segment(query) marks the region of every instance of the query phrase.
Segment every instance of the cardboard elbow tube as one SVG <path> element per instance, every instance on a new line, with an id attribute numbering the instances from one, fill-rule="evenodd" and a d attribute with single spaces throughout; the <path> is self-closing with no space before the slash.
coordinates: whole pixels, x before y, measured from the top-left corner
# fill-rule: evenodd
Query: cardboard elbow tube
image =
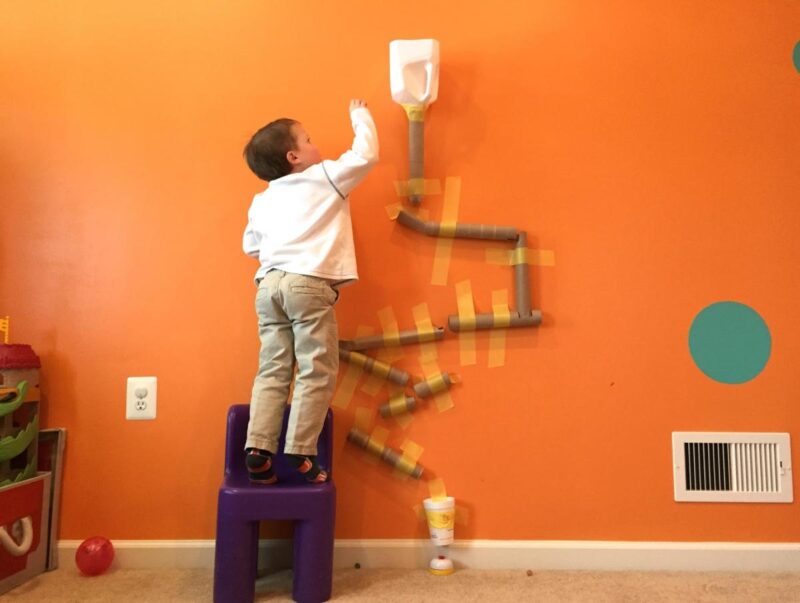
<path id="1" fill-rule="evenodd" d="M 388 342 L 385 336 L 379 335 L 340 341 L 340 347 L 346 351 L 371 349 L 390 345 L 403 345 L 426 342 L 436 340 L 441 340 L 444 336 L 444 327 L 435 327 L 433 331 L 425 331 L 413 330 L 401 331 Z"/>
<path id="2" fill-rule="evenodd" d="M 448 317 L 448 326 L 453 332 L 502 328 L 516 328 L 536 326 L 541 323 L 541 312 L 537 310 L 529 311 L 529 316 L 521 316 L 516 312 L 511 312 L 509 316 L 499 317 L 494 314 L 476 314 L 474 319 L 463 320 L 457 315 L 452 315 Z"/>
<path id="3" fill-rule="evenodd" d="M 360 366 L 367 371 L 385 378 L 388 380 L 401 386 L 405 386 L 408 382 L 410 378 L 410 374 L 387 364 L 358 352 L 340 349 L 339 354 L 340 358 L 353 364 Z"/>
<path id="4" fill-rule="evenodd" d="M 449 224 L 434 222 L 426 222 L 407 212 L 400 210 L 396 220 L 401 224 L 428 236 L 436 236 L 452 238 L 465 238 L 491 240 L 507 240 L 512 241 L 517 240 L 519 231 L 513 227 L 478 224 Z"/>
<path id="5" fill-rule="evenodd" d="M 423 467 L 406 459 L 397 451 L 384 445 L 375 443 L 367 434 L 354 427 L 348 433 L 347 440 L 371 453 L 400 471 L 416 479 L 420 479 L 423 472 Z"/>

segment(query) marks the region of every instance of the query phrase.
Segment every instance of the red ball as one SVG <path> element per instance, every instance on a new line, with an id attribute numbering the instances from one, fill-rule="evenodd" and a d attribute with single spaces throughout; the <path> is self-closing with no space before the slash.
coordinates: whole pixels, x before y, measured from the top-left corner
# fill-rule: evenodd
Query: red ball
<path id="1" fill-rule="evenodd" d="M 81 573 L 88 576 L 93 576 L 100 575 L 108 569 L 114 558 L 114 549 L 110 540 L 104 537 L 90 537 L 83 541 L 79 546 L 76 552 L 75 559 L 76 564 Z"/>

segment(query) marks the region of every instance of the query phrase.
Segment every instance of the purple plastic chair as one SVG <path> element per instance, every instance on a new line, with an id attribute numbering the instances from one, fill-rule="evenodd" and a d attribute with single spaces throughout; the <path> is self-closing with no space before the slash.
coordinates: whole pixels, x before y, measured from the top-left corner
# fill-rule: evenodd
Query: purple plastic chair
<path id="1" fill-rule="evenodd" d="M 257 485 L 249 482 L 244 460 L 244 446 L 249 418 L 249 405 L 232 405 L 228 411 L 224 481 L 219 489 L 214 584 L 214 602 L 219 603 L 248 603 L 254 600 L 257 569 L 259 522 L 263 520 L 294 520 L 293 565 L 293 598 L 300 603 L 317 603 L 326 601 L 331 597 L 336 494 L 333 481 L 321 484 L 307 484 L 302 475 L 290 467 L 282 453 L 275 454 L 273 463 L 279 482 L 273 485 Z M 318 462 L 332 475 L 332 460 L 333 418 L 329 409 L 318 443 Z M 289 411 L 287 405 L 280 444 L 282 451 Z"/>

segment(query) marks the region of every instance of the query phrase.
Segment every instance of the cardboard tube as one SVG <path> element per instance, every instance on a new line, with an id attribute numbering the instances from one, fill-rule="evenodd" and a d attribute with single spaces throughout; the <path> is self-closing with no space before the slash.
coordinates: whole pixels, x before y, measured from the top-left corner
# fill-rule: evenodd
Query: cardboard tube
<path id="1" fill-rule="evenodd" d="M 346 361 L 357 365 L 372 373 L 385 378 L 388 380 L 401 386 L 405 386 L 410 378 L 410 374 L 380 361 L 355 351 L 341 350 L 340 348 L 339 353 L 340 358 Z"/>
<path id="2" fill-rule="evenodd" d="M 396 345 L 404 345 L 424 342 L 436 340 L 441 340 L 444 336 L 444 327 L 435 327 L 433 331 L 425 331 L 421 332 L 417 330 L 398 331 L 397 336 L 392 342 Z M 344 340 L 340 341 L 340 347 L 345 350 L 362 350 L 371 349 L 388 345 L 387 341 L 383 335 L 378 335 L 348 340 Z"/>
<path id="3" fill-rule="evenodd" d="M 519 231 L 513 227 L 478 224 L 458 224 L 450 222 L 426 222 L 401 209 L 397 216 L 397 222 L 425 235 L 452 238 L 465 238 L 489 240 L 517 240 Z"/>
<path id="4" fill-rule="evenodd" d="M 520 317 L 526 317 L 531 315 L 531 301 L 529 271 L 529 265 L 526 259 L 524 261 L 520 261 L 514 265 L 515 281 L 515 294 L 516 310 Z M 527 237 L 525 231 L 520 231 L 517 240 L 515 251 L 527 249 Z"/>
<path id="5" fill-rule="evenodd" d="M 423 472 L 423 467 L 416 463 L 410 461 L 397 451 L 389 447 L 379 443 L 374 442 L 367 434 L 354 427 L 349 432 L 347 438 L 348 441 L 366 450 L 402 472 L 416 479 L 420 479 Z"/>
<path id="6" fill-rule="evenodd" d="M 391 416 L 396 416 L 408 413 L 412 411 L 416 408 L 416 399 L 412 396 L 407 396 L 402 392 L 400 392 L 393 396 L 385 403 L 379 406 L 378 410 L 382 417 L 387 418 Z"/>
<path id="7" fill-rule="evenodd" d="M 497 328 L 516 328 L 536 326 L 540 324 L 541 320 L 541 312 L 537 310 L 531 310 L 528 316 L 520 316 L 517 312 L 513 311 L 506 315 L 484 314 L 476 314 L 474 318 L 474 326 L 472 320 L 467 324 L 463 324 L 458 315 L 452 315 L 448 317 L 448 325 L 451 331 L 458 332 L 458 331 L 490 329 Z"/>
<path id="8" fill-rule="evenodd" d="M 452 380 L 447 372 L 443 372 L 427 378 L 414 385 L 414 391 L 417 396 L 421 398 L 429 397 L 444 390 L 448 390 L 452 385 Z"/>
<path id="9" fill-rule="evenodd" d="M 409 200 L 412 205 L 419 205 L 422 199 L 422 195 L 424 164 L 424 120 L 412 120 L 409 113 L 409 183 L 410 191 Z M 416 187 L 413 183 L 419 183 Z"/>

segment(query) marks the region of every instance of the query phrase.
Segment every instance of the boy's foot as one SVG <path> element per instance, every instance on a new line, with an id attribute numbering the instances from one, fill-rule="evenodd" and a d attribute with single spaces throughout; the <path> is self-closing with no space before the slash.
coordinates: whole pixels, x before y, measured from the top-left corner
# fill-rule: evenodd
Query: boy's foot
<path id="1" fill-rule="evenodd" d="M 307 482 L 312 483 L 323 483 L 328 481 L 328 473 L 317 464 L 316 457 L 312 456 L 287 454 L 286 457 L 291 466 L 296 469 L 305 476 Z"/>
<path id="2" fill-rule="evenodd" d="M 249 478 L 252 483 L 265 484 L 273 484 L 277 482 L 277 478 L 272 467 L 272 455 L 269 451 L 252 448 L 247 449 L 246 464 L 248 470 Z"/>

